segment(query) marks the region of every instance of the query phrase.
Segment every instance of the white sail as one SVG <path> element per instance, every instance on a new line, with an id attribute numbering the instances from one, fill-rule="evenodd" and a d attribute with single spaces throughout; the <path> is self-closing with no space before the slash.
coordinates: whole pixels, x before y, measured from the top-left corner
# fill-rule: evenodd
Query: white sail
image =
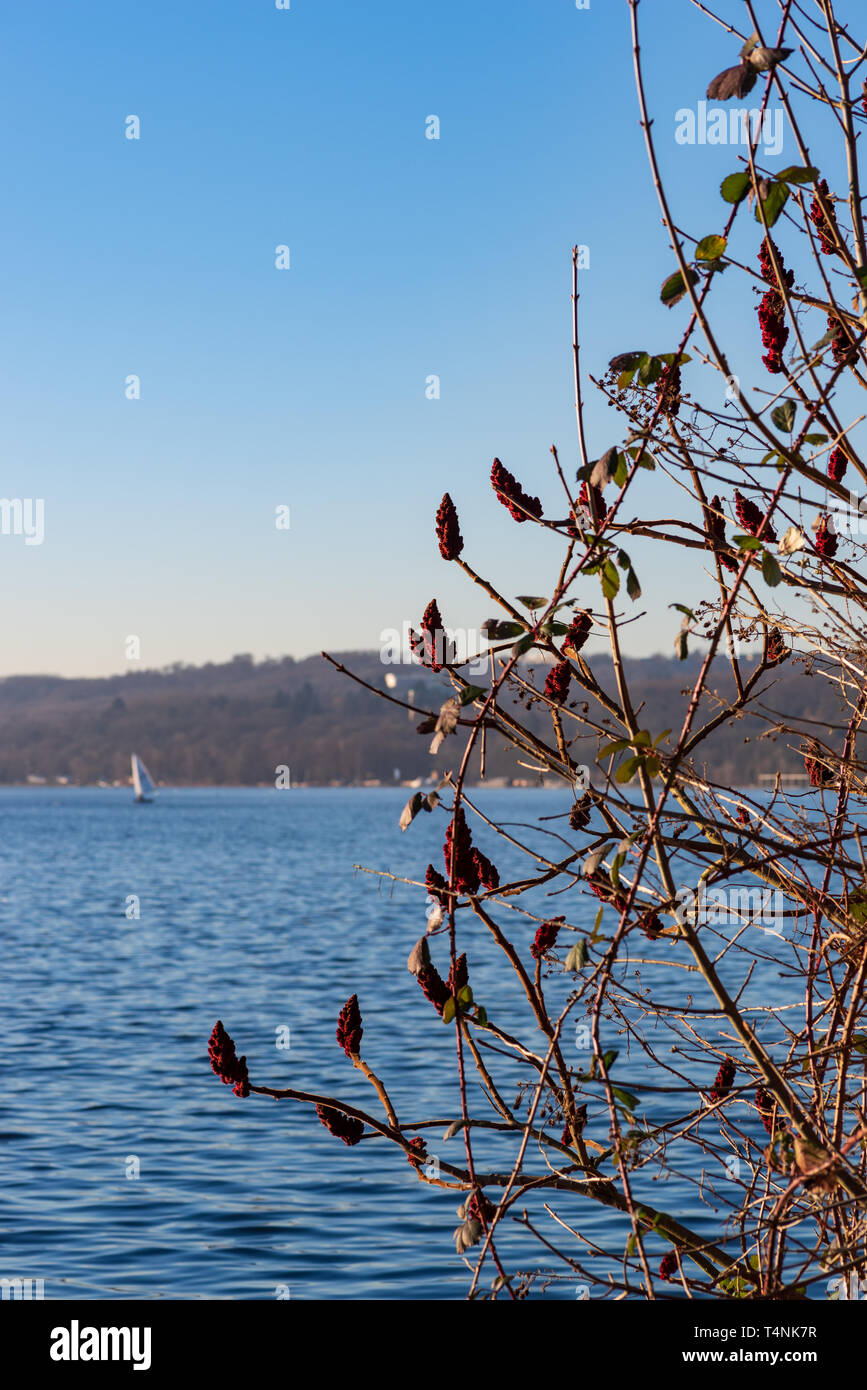
<path id="1" fill-rule="evenodd" d="M 156 787 L 142 760 L 136 754 L 132 754 L 131 760 L 132 776 L 136 801 L 150 801 L 156 793 Z"/>

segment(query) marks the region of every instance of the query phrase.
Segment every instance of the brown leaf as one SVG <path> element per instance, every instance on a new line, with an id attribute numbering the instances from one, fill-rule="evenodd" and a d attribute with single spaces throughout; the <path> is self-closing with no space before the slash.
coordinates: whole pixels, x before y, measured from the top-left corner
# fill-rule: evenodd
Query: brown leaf
<path id="1" fill-rule="evenodd" d="M 407 962 L 407 967 L 410 972 L 416 975 L 430 963 L 430 953 L 427 938 L 423 936 L 418 941 L 410 953 Z"/>
<path id="2" fill-rule="evenodd" d="M 617 466 L 618 456 L 618 449 L 614 446 L 607 450 L 593 466 L 589 479 L 591 486 L 603 489 L 611 480 Z"/>
<path id="3" fill-rule="evenodd" d="M 428 931 L 432 932 L 441 925 L 444 919 L 444 914 L 442 906 L 436 902 L 429 910 L 428 919 Z"/>
<path id="4" fill-rule="evenodd" d="M 790 48 L 778 48 L 756 47 L 750 52 L 748 60 L 750 64 L 755 70 L 760 72 L 769 71 L 779 63 L 783 62 L 794 51 Z"/>
<path id="5" fill-rule="evenodd" d="M 461 1254 L 479 1242 L 483 1233 L 482 1224 L 476 1219 L 470 1218 L 454 1231 L 457 1254 Z"/>
<path id="6" fill-rule="evenodd" d="M 742 62 L 736 66 L 727 69 L 717 75 L 708 86 L 707 95 L 709 99 L 727 100 L 733 97 L 741 98 L 747 94 L 755 84 L 757 77 L 756 72 L 749 62 Z"/>
<path id="7" fill-rule="evenodd" d="M 435 726 L 435 736 L 431 743 L 429 751 L 432 756 L 438 751 L 445 738 L 455 731 L 460 713 L 460 704 L 453 696 L 442 705 Z"/>
<path id="8" fill-rule="evenodd" d="M 430 811 L 432 808 L 426 804 L 426 799 L 421 793 L 416 792 L 409 800 L 404 807 L 401 814 L 399 822 L 399 828 L 404 832 L 421 810 Z"/>
<path id="9" fill-rule="evenodd" d="M 819 1146 L 795 1134 L 794 1141 L 794 1160 L 797 1171 L 805 1177 L 825 1167 L 830 1155 Z M 814 1190 L 830 1192 L 836 1187 L 837 1180 L 833 1173 L 826 1169 L 822 1172 L 818 1172 L 816 1177 L 809 1179 L 805 1185 Z"/>

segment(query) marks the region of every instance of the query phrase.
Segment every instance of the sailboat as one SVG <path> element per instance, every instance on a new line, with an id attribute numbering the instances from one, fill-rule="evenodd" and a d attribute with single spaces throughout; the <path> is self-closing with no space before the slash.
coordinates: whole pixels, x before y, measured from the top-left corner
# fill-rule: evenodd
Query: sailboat
<path id="1" fill-rule="evenodd" d="M 132 753 L 131 760 L 132 781 L 135 793 L 135 801 L 139 803 L 147 803 L 152 802 L 156 793 L 156 787 L 145 765 L 136 753 Z"/>

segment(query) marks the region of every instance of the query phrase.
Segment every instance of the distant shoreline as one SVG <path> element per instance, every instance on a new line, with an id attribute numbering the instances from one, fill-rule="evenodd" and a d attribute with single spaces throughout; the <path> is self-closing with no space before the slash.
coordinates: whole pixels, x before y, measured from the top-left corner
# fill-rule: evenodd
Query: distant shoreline
<path id="1" fill-rule="evenodd" d="M 440 779 L 419 786 L 415 783 L 334 782 L 324 783 L 307 782 L 293 783 L 290 787 L 278 788 L 269 783 L 188 783 L 157 786 L 157 792 L 162 794 L 187 791 L 235 791 L 240 790 L 291 791 L 310 790 L 325 791 L 340 790 L 422 792 L 434 790 Z M 0 782 L 0 790 L 20 790 L 30 792 L 65 792 L 96 791 L 133 793 L 132 785 L 102 785 L 94 783 L 57 782 L 47 780 L 38 782 Z M 552 781 L 546 784 L 535 782 L 512 782 L 502 779 L 464 783 L 473 790 L 539 791 L 545 792 L 566 790 L 566 783 L 559 781 Z M 730 788 L 733 793 L 762 792 L 773 790 L 773 784 L 746 784 Z M 788 785 L 786 789 L 792 791 L 811 790 L 808 778 L 804 776 L 802 785 Z"/>

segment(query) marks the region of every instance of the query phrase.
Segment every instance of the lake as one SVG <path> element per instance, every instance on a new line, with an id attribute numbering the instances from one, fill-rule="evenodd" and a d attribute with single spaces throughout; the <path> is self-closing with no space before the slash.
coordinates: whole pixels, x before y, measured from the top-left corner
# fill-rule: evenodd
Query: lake
<path id="1" fill-rule="evenodd" d="M 397 824 L 406 789 L 165 790 L 153 806 L 136 806 L 127 790 L 0 788 L 0 896 L 4 965 L 0 998 L 5 1035 L 5 1078 L 0 1113 L 4 1202 L 0 1276 L 44 1279 L 45 1298 L 460 1298 L 469 1282 L 452 1240 L 458 1196 L 420 1183 L 394 1146 L 373 1139 L 350 1149 L 323 1129 L 310 1107 L 259 1096 L 240 1101 L 211 1073 L 207 1040 L 218 1017 L 246 1055 L 253 1083 L 331 1092 L 379 1116 L 377 1098 L 334 1041 L 337 1011 L 357 991 L 364 1020 L 363 1056 L 387 1085 L 402 1121 L 441 1116 L 444 1129 L 459 1113 L 452 1028 L 443 1026 L 405 966 L 407 954 L 425 928 L 425 892 L 355 872 L 353 863 L 420 878 L 429 859 L 440 867 L 445 814 L 421 815 L 404 835 Z M 475 996 L 494 1020 L 524 1009 L 518 987 L 501 965 L 480 925 L 468 924 L 459 943 L 467 951 Z M 474 794 L 489 814 L 524 823 L 569 809 L 566 794 L 556 791 L 490 790 Z M 756 972 L 749 988 L 754 999 L 785 1001 L 798 986 L 772 961 Z M 541 909 L 591 926 L 599 904 L 587 894 L 570 893 Z M 537 1267 L 540 1252 L 515 1230 L 503 1236 L 512 1267 Z M 597 1238 L 621 1219 L 581 1201 L 580 1229 Z M 526 957 L 536 925 L 512 911 L 501 918 Z M 427 1141 L 430 1152 L 463 1165 L 462 1138 L 442 1144 L 438 1128 Z M 478 835 L 503 875 L 520 861 Z M 665 973 L 671 1003 L 685 999 L 687 981 Z M 649 1097 L 641 1112 L 658 1119 L 665 1113 L 666 1097 Z M 678 1216 L 678 1179 L 669 1180 L 664 1201 Z M 641 1083 L 638 1057 L 621 1073 L 624 1083 Z M 706 1206 L 692 1211 L 698 1229 L 713 1230 Z M 476 1088 L 469 1095 L 473 1114 L 491 1115 Z M 647 977 L 658 943 L 645 943 L 643 971 Z M 554 978 L 549 990 L 565 1000 L 570 981 Z M 434 958 L 446 974 L 446 941 L 438 942 Z M 547 1295 L 575 1298 L 575 1289 L 562 1284 Z M 647 1175 L 647 1200 L 664 1205 Z M 786 950 L 768 936 L 770 952 Z"/>

